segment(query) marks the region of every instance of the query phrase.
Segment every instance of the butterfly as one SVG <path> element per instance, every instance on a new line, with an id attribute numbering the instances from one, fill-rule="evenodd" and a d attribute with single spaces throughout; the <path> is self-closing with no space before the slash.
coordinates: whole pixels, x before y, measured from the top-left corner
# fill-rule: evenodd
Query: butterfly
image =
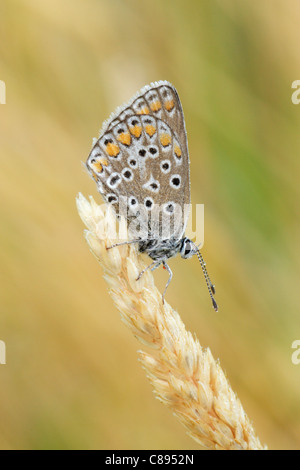
<path id="1" fill-rule="evenodd" d="M 170 273 L 162 298 L 163 302 L 173 274 L 166 260 L 179 254 L 186 259 L 196 255 L 200 262 L 214 309 L 219 310 L 214 297 L 215 289 L 209 277 L 205 263 L 199 249 L 194 242 L 184 235 L 187 223 L 190 204 L 190 169 L 187 139 L 183 109 L 176 89 L 168 81 L 159 81 L 143 87 L 129 102 L 117 109 L 103 125 L 99 138 L 95 141 L 86 163 L 88 172 L 96 182 L 98 190 L 106 202 L 114 207 L 117 217 L 124 216 L 127 222 L 131 240 L 112 245 L 108 250 L 123 244 L 136 243 L 140 252 L 148 254 L 153 261 L 149 266 L 140 273 L 138 279 L 149 269 L 153 270 L 162 265 Z"/>

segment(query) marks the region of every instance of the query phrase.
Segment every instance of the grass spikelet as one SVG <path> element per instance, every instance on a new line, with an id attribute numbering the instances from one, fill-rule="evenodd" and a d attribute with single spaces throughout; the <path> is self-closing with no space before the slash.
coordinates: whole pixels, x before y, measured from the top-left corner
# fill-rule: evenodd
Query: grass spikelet
<path id="1" fill-rule="evenodd" d="M 153 387 L 156 397 L 167 406 L 185 427 L 189 435 L 201 445 L 209 449 L 228 450 L 264 450 L 239 400 L 233 391 L 218 361 L 214 359 L 209 349 L 204 350 L 197 339 L 186 329 L 178 313 L 166 302 L 162 304 L 162 295 L 155 286 L 152 274 L 149 270 L 137 281 L 137 276 L 145 266 L 135 247 L 126 245 L 109 250 L 105 249 L 116 241 L 111 238 L 114 221 L 113 211 L 105 206 L 98 206 L 91 197 L 89 202 L 80 193 L 77 198 L 77 205 L 80 216 L 87 228 L 85 236 L 91 250 L 101 265 L 113 299 L 124 323 L 142 344 L 150 348 L 150 352 L 138 351 L 139 359 Z M 126 229 L 122 221 L 123 236 Z"/>

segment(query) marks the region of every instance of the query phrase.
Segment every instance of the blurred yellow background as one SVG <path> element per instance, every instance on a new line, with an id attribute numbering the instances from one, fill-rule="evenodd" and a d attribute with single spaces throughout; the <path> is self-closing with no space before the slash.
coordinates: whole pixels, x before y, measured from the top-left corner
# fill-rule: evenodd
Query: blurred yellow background
<path id="1" fill-rule="evenodd" d="M 205 204 L 205 243 L 203 254 L 216 287 L 220 313 L 213 312 L 198 260 L 184 261 L 179 257 L 169 262 L 175 274 L 166 299 L 179 311 L 188 329 L 195 332 L 204 348 L 208 346 L 220 361 L 263 443 L 274 449 L 300 449 L 300 366 L 292 365 L 292 342 L 300 337 L 299 286 L 299 193 L 300 107 L 291 103 L 292 82 L 300 78 L 300 1 L 206 0 L 163 1 L 115 0 L 0 0 L 0 79 L 6 82 L 7 104 L 0 105 L 1 285 L 0 339 L 6 343 L 8 365 L 0 365 L 0 449 L 198 449 L 169 411 L 155 399 L 135 353 L 141 346 L 121 322 L 106 288 L 101 269 L 89 251 L 82 234 L 84 228 L 75 208 L 75 195 L 80 191 L 102 202 L 95 185 L 81 167 L 105 118 L 144 85 L 163 78 L 175 84 L 184 107 L 191 160 L 192 202 Z M 165 285 L 166 273 L 162 269 L 154 272 L 160 289 Z"/>

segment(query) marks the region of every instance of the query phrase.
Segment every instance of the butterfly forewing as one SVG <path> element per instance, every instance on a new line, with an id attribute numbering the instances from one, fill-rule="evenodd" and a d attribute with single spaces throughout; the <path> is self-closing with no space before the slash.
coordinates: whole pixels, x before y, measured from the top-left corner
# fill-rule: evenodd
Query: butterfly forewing
<path id="1" fill-rule="evenodd" d="M 92 150 L 87 161 L 87 167 L 90 173 L 97 183 L 98 189 L 106 201 L 114 205 L 117 214 L 120 210 L 120 204 L 125 202 L 128 206 L 127 220 L 129 224 L 136 216 L 138 210 L 143 228 L 147 227 L 146 239 L 161 237 L 161 229 L 166 226 L 167 221 L 171 221 L 171 230 L 170 237 L 180 238 L 184 232 L 189 211 L 183 211 L 190 203 L 189 168 L 189 162 L 186 133 L 182 109 L 178 95 L 173 86 L 167 82 L 159 82 L 143 88 L 140 93 L 127 104 L 115 112 L 104 126 L 104 130 Z"/>

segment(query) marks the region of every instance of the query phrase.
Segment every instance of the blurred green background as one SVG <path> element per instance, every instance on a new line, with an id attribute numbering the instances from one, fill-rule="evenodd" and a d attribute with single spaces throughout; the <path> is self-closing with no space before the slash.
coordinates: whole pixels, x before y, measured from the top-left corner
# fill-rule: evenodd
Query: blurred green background
<path id="1" fill-rule="evenodd" d="M 7 365 L 0 365 L 0 449 L 198 449 L 169 411 L 156 400 L 135 353 L 141 346 L 123 325 L 107 291 L 100 267 L 92 256 L 82 236 L 83 226 L 75 209 L 75 195 L 80 191 L 102 202 L 94 183 L 81 167 L 105 118 L 144 85 L 163 78 L 172 82 L 178 90 L 185 113 L 191 161 L 192 202 L 205 204 L 205 243 L 203 254 L 216 287 L 220 313 L 213 312 L 197 258 L 186 262 L 178 258 L 170 262 L 175 275 L 166 299 L 179 311 L 188 329 L 196 333 L 204 347 L 208 346 L 220 361 L 263 443 L 274 449 L 300 449 L 300 366 L 292 365 L 292 342 L 300 337 L 299 286 L 299 196 L 300 106 L 291 104 L 292 82 L 300 78 L 300 1 L 206 0 L 162 1 L 114 0 L 0 0 L 0 79 L 6 82 L 8 104 L 0 106 L 0 138 L 1 284 L 0 340 L 6 341 Z M 166 275 L 164 271 L 154 273 L 160 288 L 164 287 Z"/>

